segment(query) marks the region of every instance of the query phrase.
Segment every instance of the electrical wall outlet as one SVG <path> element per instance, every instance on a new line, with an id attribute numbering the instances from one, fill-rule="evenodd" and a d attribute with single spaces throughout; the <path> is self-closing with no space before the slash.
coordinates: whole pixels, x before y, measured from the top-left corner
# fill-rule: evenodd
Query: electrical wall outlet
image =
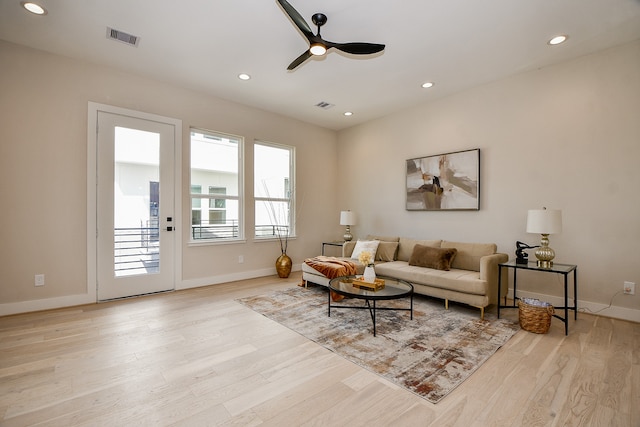
<path id="1" fill-rule="evenodd" d="M 243 255 L 239 255 L 238 258 L 238 263 L 242 263 L 240 264 L 244 263 L 244 257 Z"/>
<path id="2" fill-rule="evenodd" d="M 46 285 L 45 284 L 45 275 L 43 274 L 39 274 L 35 275 L 35 286 L 37 287 Z"/>
<path id="3" fill-rule="evenodd" d="M 623 286 L 623 290 L 624 294 L 630 295 L 634 295 L 635 293 L 635 283 L 633 282 L 625 281 Z"/>

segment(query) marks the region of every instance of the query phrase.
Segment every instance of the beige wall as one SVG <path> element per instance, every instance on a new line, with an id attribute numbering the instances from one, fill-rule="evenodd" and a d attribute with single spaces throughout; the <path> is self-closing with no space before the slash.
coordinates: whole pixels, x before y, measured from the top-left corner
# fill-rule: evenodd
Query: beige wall
<path id="1" fill-rule="evenodd" d="M 295 263 L 318 252 L 321 241 L 335 239 L 344 231 L 337 223 L 340 209 L 356 210 L 360 223 L 352 229 L 360 237 L 370 232 L 469 241 L 492 241 L 512 256 L 516 239 L 537 244 L 539 237 L 525 233 L 526 210 L 544 206 L 563 209 L 564 233 L 551 236 L 551 246 L 557 251 L 556 261 L 579 264 L 580 305 L 611 315 L 640 321 L 640 288 L 636 296 L 615 296 L 612 309 L 605 308 L 626 279 L 640 284 L 637 249 L 640 238 L 640 120 L 640 41 L 497 82 L 429 103 L 426 92 L 424 105 L 337 133 L 286 118 L 159 82 L 18 46 L 0 41 L 0 196 L 0 314 L 41 307 L 78 302 L 87 290 L 86 211 L 87 102 L 92 101 L 182 119 L 184 142 L 188 141 L 189 125 L 245 136 L 247 164 L 252 162 L 251 144 L 254 138 L 297 146 L 297 184 L 302 206 L 299 218 L 299 238 L 289 245 Z M 481 148 L 481 210 L 477 212 L 409 212 L 404 209 L 405 159 L 471 148 Z M 181 288 L 271 272 L 279 250 L 276 243 L 257 243 L 249 239 L 246 243 L 220 246 L 190 247 L 184 240 Z M 561 278 L 522 275 L 522 282 L 534 295 L 559 295 Z M 188 143 L 183 148 L 183 227 L 188 226 Z M 46 273 L 46 286 L 34 288 L 34 274 Z M 246 175 L 246 194 L 250 201 L 252 176 L 250 167 Z M 254 220 L 250 204 L 246 210 L 247 225 Z M 245 264 L 238 264 L 238 254 L 245 256 Z"/>
<path id="2" fill-rule="evenodd" d="M 252 179 L 253 141 L 257 139 L 296 146 L 297 157 L 297 181 L 299 204 L 298 239 L 290 241 L 289 254 L 298 266 L 304 257 L 316 254 L 323 240 L 337 238 L 342 231 L 338 223 L 339 208 L 332 189 L 337 185 L 337 160 L 336 133 L 325 129 L 160 82 L 26 48 L 0 41 L 0 192 L 2 207 L 0 211 L 0 302 L 0 314 L 82 302 L 87 292 L 87 114 L 89 101 L 181 119 L 183 128 L 183 169 L 182 173 L 183 209 L 182 228 L 187 230 L 189 222 L 189 186 L 188 153 L 189 127 L 192 126 L 244 136 L 246 157 L 245 194 L 249 201 L 253 193 Z M 249 231 L 246 243 L 193 247 L 188 245 L 186 232 L 182 244 L 182 280 L 177 287 L 197 286 L 232 279 L 275 273 L 274 262 L 280 251 L 277 242 L 254 242 Z M 34 287 L 34 274 L 46 274 L 45 287 Z M 246 224 L 253 224 L 253 207 L 250 203 L 246 205 Z M 238 255 L 244 255 L 244 264 L 238 264 Z"/>
<path id="3" fill-rule="evenodd" d="M 545 206 L 563 210 L 563 233 L 549 237 L 556 252 L 556 262 L 578 264 L 579 301 L 593 310 L 605 308 L 626 279 L 640 285 L 640 113 L 640 41 L 557 65 L 519 75 L 416 107 L 339 133 L 339 165 L 343 181 L 350 184 L 341 195 L 341 202 L 358 211 L 361 221 L 354 231 L 361 236 L 371 232 L 466 241 L 492 241 L 513 258 L 516 239 L 539 245 L 539 236 L 525 233 L 526 210 Z M 405 210 L 405 159 L 473 148 L 481 148 L 481 210 L 469 212 L 418 212 Z M 562 295 L 562 277 L 549 274 L 521 274 L 518 283 L 536 295 Z M 640 321 L 640 293 L 639 289 L 635 296 L 617 295 L 613 301 L 613 308 L 602 313 Z"/>

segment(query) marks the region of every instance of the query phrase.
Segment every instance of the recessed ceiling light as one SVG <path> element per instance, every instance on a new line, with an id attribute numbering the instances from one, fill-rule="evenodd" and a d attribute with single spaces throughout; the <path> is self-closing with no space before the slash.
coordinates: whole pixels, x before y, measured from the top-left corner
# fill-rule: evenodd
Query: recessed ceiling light
<path id="1" fill-rule="evenodd" d="M 238 75 L 238 78 L 242 80 L 250 80 L 251 78 L 251 76 L 245 73 L 242 73 Z"/>
<path id="2" fill-rule="evenodd" d="M 551 45 L 556 45 L 560 44 L 564 42 L 568 39 L 568 36 L 566 35 L 557 35 L 548 41 L 548 44 Z"/>
<path id="3" fill-rule="evenodd" d="M 427 82 L 423 83 L 421 87 L 424 88 L 430 88 L 434 86 L 434 83 L 432 82 Z"/>
<path id="4" fill-rule="evenodd" d="M 47 14 L 47 12 L 45 8 L 35 3 L 31 2 L 24 2 L 24 1 L 20 3 L 25 9 L 34 14 L 39 15 L 43 15 Z"/>
<path id="5" fill-rule="evenodd" d="M 348 111 L 343 113 L 345 117 L 346 116 L 352 116 L 353 114 L 353 112 Z"/>

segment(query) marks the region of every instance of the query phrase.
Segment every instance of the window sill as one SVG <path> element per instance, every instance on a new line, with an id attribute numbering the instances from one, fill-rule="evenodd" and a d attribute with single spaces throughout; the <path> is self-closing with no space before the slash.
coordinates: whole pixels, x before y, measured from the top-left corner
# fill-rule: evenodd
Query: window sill
<path id="1" fill-rule="evenodd" d="M 213 240 L 191 241 L 188 242 L 188 247 L 212 246 L 226 245 L 237 244 L 243 244 L 247 243 L 247 239 L 229 239 L 227 240 Z"/>

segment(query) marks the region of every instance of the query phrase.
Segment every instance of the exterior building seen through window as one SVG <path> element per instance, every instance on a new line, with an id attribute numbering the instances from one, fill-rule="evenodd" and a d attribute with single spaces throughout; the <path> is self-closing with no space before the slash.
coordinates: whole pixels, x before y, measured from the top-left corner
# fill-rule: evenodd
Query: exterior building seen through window
<path id="1" fill-rule="evenodd" d="M 255 210 L 255 238 L 278 238 L 295 236 L 295 194 L 293 182 L 295 152 L 293 147 L 257 141 L 254 145 L 254 188 Z"/>
<path id="2" fill-rule="evenodd" d="M 191 241 L 239 240 L 244 238 L 241 214 L 242 210 L 242 147 L 243 141 L 240 137 L 196 129 L 191 129 L 190 145 L 191 149 L 190 193 L 191 203 Z"/>

